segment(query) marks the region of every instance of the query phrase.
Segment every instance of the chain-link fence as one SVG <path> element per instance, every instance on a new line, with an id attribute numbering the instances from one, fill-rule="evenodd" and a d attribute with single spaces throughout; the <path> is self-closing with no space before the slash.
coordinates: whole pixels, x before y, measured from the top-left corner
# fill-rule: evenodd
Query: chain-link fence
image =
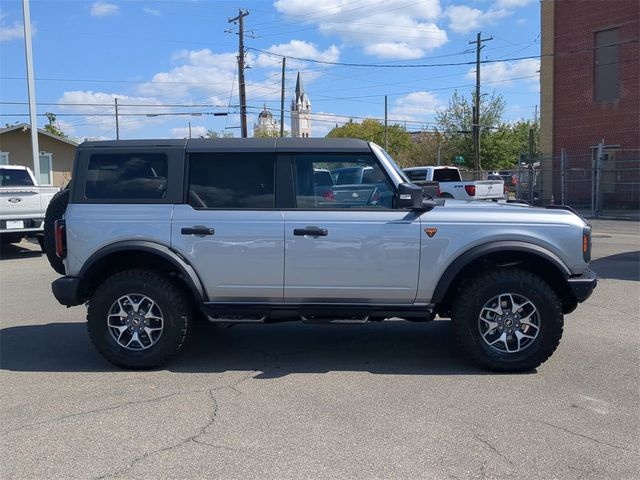
<path id="1" fill-rule="evenodd" d="M 602 144 L 583 153 L 567 154 L 563 148 L 561 156 L 537 157 L 531 162 L 521 163 L 517 169 L 475 172 L 469 171 L 462 172 L 463 180 L 503 180 L 508 198 L 514 200 L 523 200 L 536 205 L 567 205 L 591 216 L 620 216 L 640 218 L 640 149 L 608 148 Z"/>

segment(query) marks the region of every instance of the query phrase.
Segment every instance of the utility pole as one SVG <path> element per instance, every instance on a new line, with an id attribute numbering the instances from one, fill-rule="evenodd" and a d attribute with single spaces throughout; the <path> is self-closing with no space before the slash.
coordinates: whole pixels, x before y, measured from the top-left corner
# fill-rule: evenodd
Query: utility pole
<path id="1" fill-rule="evenodd" d="M 40 182 L 40 169 L 38 137 L 38 132 L 35 91 L 35 85 L 33 69 L 32 45 L 29 0 L 23 0 L 23 17 L 24 27 L 25 49 L 26 64 L 27 70 L 28 95 L 30 118 L 30 124 L 33 164 L 33 171 L 37 181 Z"/>
<path id="2" fill-rule="evenodd" d="M 284 137 L 284 116 L 285 94 L 285 75 L 286 61 L 286 57 L 283 57 L 282 62 L 281 88 L 280 117 L 280 137 Z"/>
<path id="3" fill-rule="evenodd" d="M 118 104 L 118 99 L 116 98 L 114 98 L 115 108 L 115 114 L 116 134 L 116 139 L 118 140 L 120 139 L 119 134 L 119 123 Z"/>
<path id="4" fill-rule="evenodd" d="M 482 42 L 493 40 L 493 36 L 485 39 L 481 38 L 481 32 L 477 32 L 477 37 L 475 41 L 469 41 L 469 44 L 476 44 L 476 79 L 473 127 L 474 161 L 474 168 L 476 172 L 480 172 L 481 168 L 480 161 L 480 84 L 481 80 L 480 73 L 480 54 L 483 47 Z"/>
<path id="5" fill-rule="evenodd" d="M 191 123 L 189 120 L 188 125 L 188 138 L 190 139 L 192 138 L 192 134 Z"/>
<path id="6" fill-rule="evenodd" d="M 245 56 L 244 45 L 244 27 L 243 18 L 249 14 L 249 12 L 245 10 L 239 9 L 239 15 L 228 20 L 229 23 L 233 23 L 238 22 L 239 32 L 238 30 L 239 39 L 238 66 L 239 88 L 240 107 L 241 125 L 241 135 L 243 139 L 247 137 L 246 101 L 245 83 L 244 72 L 245 68 L 244 61 Z"/>
<path id="7" fill-rule="evenodd" d="M 388 125 L 387 110 L 388 112 L 387 105 L 387 95 L 385 95 L 384 100 L 384 141 L 385 151 L 388 150 Z"/>

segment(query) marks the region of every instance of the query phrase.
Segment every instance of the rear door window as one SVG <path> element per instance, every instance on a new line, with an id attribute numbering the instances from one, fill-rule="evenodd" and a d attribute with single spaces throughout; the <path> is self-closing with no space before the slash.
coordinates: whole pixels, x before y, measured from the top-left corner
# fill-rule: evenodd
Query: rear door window
<path id="1" fill-rule="evenodd" d="M 90 156 L 86 178 L 85 195 L 87 199 L 106 200 L 155 200 L 165 198 L 167 190 L 167 178 L 168 162 L 166 154 L 154 153 L 110 153 L 106 154 L 95 154 Z"/>
<path id="2" fill-rule="evenodd" d="M 194 209 L 259 209 L 275 207 L 275 154 L 249 153 L 226 154 L 214 153 L 191 154 L 189 161 L 189 185 L 188 202 Z"/>

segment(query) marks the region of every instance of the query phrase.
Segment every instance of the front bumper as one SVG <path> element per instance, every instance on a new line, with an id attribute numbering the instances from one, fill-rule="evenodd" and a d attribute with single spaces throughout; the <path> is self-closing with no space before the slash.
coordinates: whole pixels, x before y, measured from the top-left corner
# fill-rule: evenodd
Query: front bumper
<path id="1" fill-rule="evenodd" d="M 584 302 L 591 295 L 597 284 L 597 275 L 594 271 L 589 269 L 581 275 L 569 278 L 568 281 L 570 287 L 578 302 Z"/>
<path id="2" fill-rule="evenodd" d="M 55 297 L 58 301 L 61 304 L 68 307 L 72 306 L 79 305 L 83 302 L 80 296 L 79 290 L 80 284 L 80 279 L 76 277 L 64 276 L 52 282 L 52 291 Z"/>

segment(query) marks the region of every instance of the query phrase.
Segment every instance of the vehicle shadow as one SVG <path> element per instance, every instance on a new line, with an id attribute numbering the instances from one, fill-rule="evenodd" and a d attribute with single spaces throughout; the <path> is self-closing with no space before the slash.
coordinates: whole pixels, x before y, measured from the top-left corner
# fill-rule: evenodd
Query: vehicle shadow
<path id="1" fill-rule="evenodd" d="M 599 278 L 625 280 L 640 281 L 640 251 L 629 251 L 593 260 L 590 265 L 593 270 L 597 273 Z"/>
<path id="2" fill-rule="evenodd" d="M 209 373 L 232 371 L 244 371 L 255 372 L 255 377 L 260 379 L 275 378 L 297 373 L 325 373 L 333 371 L 360 371 L 375 374 L 428 375 L 484 375 L 492 373 L 475 366 L 464 359 L 455 345 L 450 321 L 436 321 L 428 324 L 397 322 L 361 325 L 306 325 L 295 322 L 261 326 L 239 325 L 226 329 L 207 324 L 197 325 L 196 331 L 179 355 L 164 368 L 174 372 Z M 52 324 L 8 327 L 0 330 L 0 368 L 12 371 L 65 372 L 98 372 L 119 370 L 103 359 L 91 345 L 85 323 L 50 323 Z"/>
<path id="3" fill-rule="evenodd" d="M 19 244 L 8 244 L 0 246 L 0 260 L 11 260 L 27 258 L 38 257 L 45 254 L 38 248 L 34 250 L 34 245 L 27 243 L 21 243 Z"/>

